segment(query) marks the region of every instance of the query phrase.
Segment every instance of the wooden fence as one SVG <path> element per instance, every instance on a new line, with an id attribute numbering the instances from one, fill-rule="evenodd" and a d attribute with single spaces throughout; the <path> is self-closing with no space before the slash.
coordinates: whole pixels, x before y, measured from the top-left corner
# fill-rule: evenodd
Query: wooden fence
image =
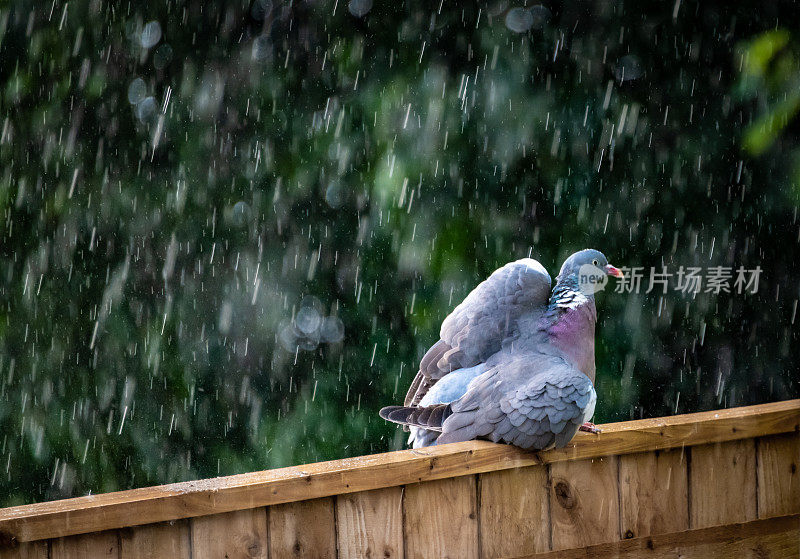
<path id="1" fill-rule="evenodd" d="M 756 406 L 604 425 L 601 435 L 580 434 L 564 449 L 531 454 L 508 446 L 476 441 L 414 451 L 403 451 L 218 478 L 0 509 L 0 558 L 158 558 L 407 557 L 487 557 L 584 558 L 681 557 L 685 558 L 800 557 L 800 399 Z"/>

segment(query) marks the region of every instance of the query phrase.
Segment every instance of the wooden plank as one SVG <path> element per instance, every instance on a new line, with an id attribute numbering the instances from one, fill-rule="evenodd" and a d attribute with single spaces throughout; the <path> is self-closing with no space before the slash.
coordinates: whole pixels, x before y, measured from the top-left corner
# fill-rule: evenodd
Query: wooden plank
<path id="1" fill-rule="evenodd" d="M 173 559 L 190 559 L 190 536 L 189 523 L 186 519 L 169 523 L 162 523 L 142 526 L 130 529 L 124 529 L 120 531 L 120 559 L 159 559 L 163 557 L 169 557 Z"/>
<path id="2" fill-rule="evenodd" d="M 355 559 L 381 557 L 388 559 L 403 558 L 403 514 L 402 499 L 403 489 L 399 487 L 388 488 L 342 495 L 336 498 L 336 520 L 339 557 L 344 559 L 351 558 Z"/>
<path id="3" fill-rule="evenodd" d="M 758 454 L 758 517 L 763 518 L 800 513 L 800 433 L 794 433 L 765 437 L 757 440 Z"/>
<path id="4" fill-rule="evenodd" d="M 7 541 L 5 547 L 0 546 L 0 559 L 48 559 L 48 543 L 45 541 L 38 541 L 19 544 L 8 543 Z"/>
<path id="5" fill-rule="evenodd" d="M 435 557 L 440 558 L 465 559 L 478 558 L 478 535 L 476 497 L 476 480 L 474 476 L 464 476 L 406 486 L 404 498 L 404 535 L 406 559 Z"/>
<path id="6" fill-rule="evenodd" d="M 754 521 L 636 538 L 576 549 L 529 555 L 526 559 L 637 559 L 644 557 L 655 559 L 736 559 L 795 558 L 800 557 L 800 515 L 793 515 L 771 519 Z"/>
<path id="7" fill-rule="evenodd" d="M 94 559 L 117 559 L 119 554 L 118 535 L 116 531 L 107 531 L 96 533 L 60 538 L 52 542 L 51 546 L 50 559 L 81 559 L 90 557 Z"/>
<path id="8" fill-rule="evenodd" d="M 619 457 L 619 478 L 620 484 L 621 536 L 627 539 L 642 536 L 681 531 L 689 528 L 688 507 L 687 455 L 681 449 L 627 455 Z"/>
<path id="9" fill-rule="evenodd" d="M 336 558 L 336 537 L 334 519 L 334 505 L 332 497 L 273 506 L 269 511 L 269 538 L 270 556 L 274 558 L 293 557 L 313 557 L 323 559 Z"/>
<path id="10" fill-rule="evenodd" d="M 193 517 L 425 481 L 547 463 L 639 452 L 749 438 L 800 430 L 800 399 L 763 405 L 604 425 L 604 432 L 598 435 L 579 433 L 566 448 L 538 453 L 525 452 L 507 445 L 497 445 L 484 441 L 472 441 L 423 449 L 396 452 L 183 483 L 0 509 L 0 538 L 29 541 Z"/>
<path id="11" fill-rule="evenodd" d="M 206 516 L 194 519 L 190 523 L 191 559 L 267 559 L 267 514 L 264 508 L 250 509 L 221 514 Z"/>
<path id="12" fill-rule="evenodd" d="M 617 457 L 612 456 L 604 458 L 558 463 L 550 465 L 550 504 L 552 549 L 556 550 L 587 546 L 619 539 L 619 503 Z"/>
<path id="13" fill-rule="evenodd" d="M 509 557 L 549 550 L 549 514 L 547 473 L 546 466 L 533 466 L 480 474 L 479 487 L 480 493 L 479 506 L 481 557 Z"/>
<path id="14" fill-rule="evenodd" d="M 692 447 L 691 452 L 691 460 L 689 468 L 690 490 L 690 528 L 700 528 L 753 520 L 757 518 L 755 446 L 753 439 Z"/>

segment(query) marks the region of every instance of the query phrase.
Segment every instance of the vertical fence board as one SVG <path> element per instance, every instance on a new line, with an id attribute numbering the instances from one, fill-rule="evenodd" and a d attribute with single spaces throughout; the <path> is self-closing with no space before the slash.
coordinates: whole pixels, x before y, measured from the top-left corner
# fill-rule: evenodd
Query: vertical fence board
<path id="1" fill-rule="evenodd" d="M 800 433 L 791 433 L 787 434 L 771 436 L 758 439 L 758 517 L 763 518 L 796 513 L 800 513 Z"/>
<path id="2" fill-rule="evenodd" d="M 404 526 L 405 549 L 407 558 L 428 557 L 463 559 L 478 558 L 478 532 L 476 498 L 476 476 L 462 476 L 409 485 L 405 486 L 404 507 L 405 511 Z"/>
<path id="3" fill-rule="evenodd" d="M 50 559 L 81 559 L 85 558 L 102 559 L 117 559 L 119 550 L 118 545 L 118 535 L 116 531 L 100 532 L 60 538 L 52 541 Z"/>
<path id="4" fill-rule="evenodd" d="M 297 557 L 335 558 L 337 553 L 333 498 L 325 498 L 294 502 L 270 507 L 269 516 L 270 552 L 272 558 Z"/>
<path id="5" fill-rule="evenodd" d="M 390 488 L 340 495 L 336 499 L 336 523 L 340 558 L 382 557 L 395 559 L 403 557 L 403 543 L 402 526 L 403 522 L 402 499 L 403 488 L 399 487 Z"/>
<path id="6" fill-rule="evenodd" d="M 5 559 L 48 559 L 47 541 L 37 541 L 37 542 L 21 543 L 12 548 L 6 549 L 0 546 L 0 558 Z"/>
<path id="7" fill-rule="evenodd" d="M 498 471 L 480 475 L 480 512 L 480 536 L 482 557 L 508 557 L 549 551 L 549 522 L 547 472 L 545 465 Z"/>
<path id="8" fill-rule="evenodd" d="M 622 538 L 631 538 L 687 530 L 689 526 L 688 513 L 688 487 L 686 457 L 682 449 L 667 451 L 659 451 L 619 456 L 619 468 L 621 525 L 620 529 Z"/>
<path id="9" fill-rule="evenodd" d="M 617 464 L 616 455 L 597 459 L 555 463 L 550 466 L 550 505 L 552 540 L 552 546 L 554 550 L 566 549 L 619 540 L 619 514 Z"/>
<path id="10" fill-rule="evenodd" d="M 256 508 L 232 512 L 194 518 L 190 521 L 190 530 L 192 559 L 267 559 L 267 536 L 266 513 L 265 508 Z"/>
<path id="11" fill-rule="evenodd" d="M 691 448 L 690 479 L 690 528 L 698 528 L 753 520 L 757 518 L 756 488 L 755 446 L 753 438 L 717 444 L 702 445 Z"/>
<path id="12" fill-rule="evenodd" d="M 142 526 L 126 529 L 120 531 L 120 559 L 158 559 L 164 557 L 168 557 L 172 559 L 190 559 L 189 525 L 188 521 L 177 521 L 173 523 L 162 523 Z"/>

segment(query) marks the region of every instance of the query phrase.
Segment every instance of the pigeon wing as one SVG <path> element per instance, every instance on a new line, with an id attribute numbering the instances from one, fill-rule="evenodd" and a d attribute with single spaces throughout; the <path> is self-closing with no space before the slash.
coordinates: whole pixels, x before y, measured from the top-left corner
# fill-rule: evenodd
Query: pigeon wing
<path id="1" fill-rule="evenodd" d="M 518 360 L 512 365 L 512 370 L 485 377 L 481 383 L 473 387 L 463 398 L 451 403 L 450 408 L 451 413 L 443 416 L 442 434 L 437 440 L 437 444 L 484 438 L 497 442 L 505 442 L 525 449 L 538 450 L 565 446 L 573 437 L 582 423 L 592 417 L 597 395 L 589 378 L 563 359 L 539 359 L 532 362 L 547 366 L 532 378 L 528 376 L 531 363 L 527 367 Z"/>
<path id="2" fill-rule="evenodd" d="M 421 360 L 419 370 L 409 389 L 404 402 L 405 406 L 415 406 L 436 382 L 451 371 L 483 362 L 502 348 L 504 340 L 516 336 L 517 321 L 523 314 L 535 311 L 543 311 L 549 300 L 551 279 L 545 268 L 537 260 L 526 258 L 505 265 L 497 270 L 469 294 L 442 323 L 439 340 L 426 353 Z"/>

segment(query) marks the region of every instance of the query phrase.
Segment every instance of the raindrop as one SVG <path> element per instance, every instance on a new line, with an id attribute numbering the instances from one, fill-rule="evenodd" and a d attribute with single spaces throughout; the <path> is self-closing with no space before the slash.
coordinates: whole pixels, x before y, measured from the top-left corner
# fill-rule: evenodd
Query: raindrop
<path id="1" fill-rule="evenodd" d="M 278 341 L 287 352 L 295 352 L 298 342 L 298 337 L 296 329 L 293 324 L 287 321 L 283 321 L 279 327 Z"/>
<path id="2" fill-rule="evenodd" d="M 302 307 L 297 314 L 295 320 L 298 330 L 304 334 L 310 335 L 317 331 L 321 323 L 321 319 L 320 315 L 316 309 L 310 306 L 308 307 Z"/>
<path id="3" fill-rule="evenodd" d="M 339 208 L 342 204 L 344 200 L 344 193 L 342 187 L 338 183 L 334 181 L 329 184 L 326 190 L 325 195 L 325 199 L 328 204 L 331 208 L 335 209 Z"/>
<path id="4" fill-rule="evenodd" d="M 505 20 L 506 26 L 512 31 L 519 33 L 523 33 L 529 30 L 533 26 L 534 20 L 533 15 L 529 9 L 521 8 L 512 8 L 507 14 Z"/>
<path id="5" fill-rule="evenodd" d="M 221 307 L 218 322 L 218 327 L 219 331 L 223 334 L 228 334 L 229 331 L 232 324 L 233 310 L 232 304 L 227 300 Z"/>
<path id="6" fill-rule="evenodd" d="M 251 54 L 252 54 L 252 59 L 258 61 L 263 61 L 268 59 L 272 53 L 272 47 L 267 35 L 259 35 L 253 42 Z"/>
<path id="7" fill-rule="evenodd" d="M 146 24 L 143 29 L 140 36 L 140 43 L 145 48 L 150 48 L 156 45 L 160 41 L 162 34 L 161 25 L 156 21 L 151 21 Z"/>
<path id="8" fill-rule="evenodd" d="M 615 77 L 620 83 L 637 79 L 643 75 L 643 69 L 641 63 L 638 57 L 632 54 L 621 57 L 617 64 L 615 71 Z"/>
<path id="9" fill-rule="evenodd" d="M 351 14 L 357 17 L 362 17 L 366 15 L 372 8 L 373 4 L 373 0 L 350 0 L 348 7 Z"/>
<path id="10" fill-rule="evenodd" d="M 225 84 L 221 75 L 216 72 L 208 72 L 204 76 L 200 85 L 195 95 L 195 108 L 202 114 L 206 116 L 210 116 L 218 110 L 222 100 Z"/>
<path id="11" fill-rule="evenodd" d="M 128 102 L 135 105 L 139 103 L 145 98 L 147 89 L 144 80 L 141 78 L 136 78 L 130 83 L 128 90 Z"/>
<path id="12" fill-rule="evenodd" d="M 316 296 L 308 295 L 303 298 L 300 304 L 301 307 L 312 307 L 316 309 L 321 316 L 323 313 L 324 308 L 321 302 Z"/>
<path id="13" fill-rule="evenodd" d="M 313 351 L 319 344 L 319 334 L 317 330 L 308 336 L 304 336 L 298 339 L 298 344 L 300 348 L 309 351 Z"/>
<path id="14" fill-rule="evenodd" d="M 323 341 L 330 343 L 337 343 L 342 341 L 344 337 L 344 326 L 342 321 L 338 317 L 332 316 L 328 316 L 323 319 L 320 329 L 320 334 Z"/>
<path id="15" fill-rule="evenodd" d="M 146 121 L 150 119 L 154 114 L 156 110 L 156 103 L 154 97 L 148 96 L 138 103 L 135 110 L 137 118 L 141 121 Z"/>
<path id="16" fill-rule="evenodd" d="M 166 67 L 172 59 L 173 55 L 173 51 L 172 47 L 168 44 L 161 44 L 155 51 L 153 58 L 153 63 L 156 69 L 162 69 Z"/>
<path id="17" fill-rule="evenodd" d="M 321 323 L 324 309 L 322 303 L 315 296 L 305 296 L 301 302 L 299 310 L 295 318 L 295 323 L 300 331 L 306 335 L 310 335 L 317 331 Z"/>
<path id="18" fill-rule="evenodd" d="M 247 203 L 243 201 L 239 201 L 233 206 L 232 213 L 232 220 L 235 226 L 241 227 L 245 225 L 249 219 L 250 215 L 250 208 Z"/>

